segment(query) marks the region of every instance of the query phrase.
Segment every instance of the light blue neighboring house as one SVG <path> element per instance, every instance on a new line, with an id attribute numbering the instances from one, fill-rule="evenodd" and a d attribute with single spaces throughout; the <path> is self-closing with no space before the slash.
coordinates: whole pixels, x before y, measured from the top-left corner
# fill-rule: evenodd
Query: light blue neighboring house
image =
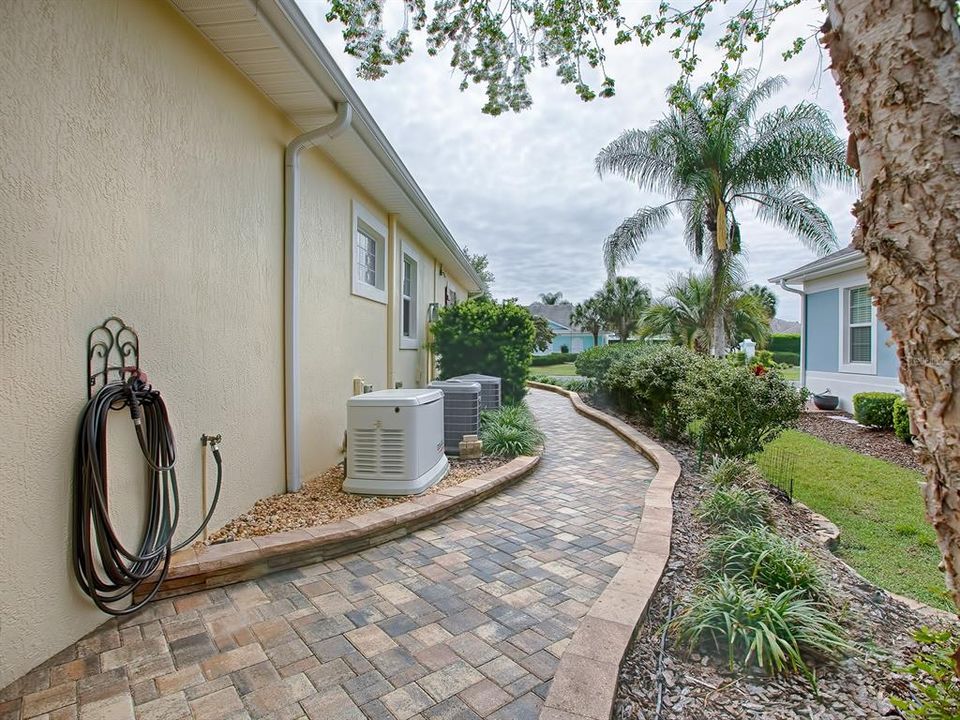
<path id="1" fill-rule="evenodd" d="M 801 296 L 801 383 L 813 393 L 822 393 L 828 389 L 840 398 L 841 410 L 852 411 L 853 394 L 866 391 L 902 392 L 903 388 L 898 379 L 899 364 L 895 346 L 884 323 L 878 320 L 867 283 L 865 258 L 859 250 L 850 246 L 773 278 L 768 281 Z"/>
<path id="2" fill-rule="evenodd" d="M 526 307 L 535 316 L 544 317 L 555 336 L 549 348 L 535 354 L 562 353 L 566 347 L 566 352 L 579 353 L 595 345 L 593 334 L 571 324 L 571 315 L 573 311 L 573 305 L 568 302 L 564 302 L 552 305 L 536 302 Z M 600 333 L 596 344 L 600 346 L 606 345 L 608 340 L 606 333 Z"/>

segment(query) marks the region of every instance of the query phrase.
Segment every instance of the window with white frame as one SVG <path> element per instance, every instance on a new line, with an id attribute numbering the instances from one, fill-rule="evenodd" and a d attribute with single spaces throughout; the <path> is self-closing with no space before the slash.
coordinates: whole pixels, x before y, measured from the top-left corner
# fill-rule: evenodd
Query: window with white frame
<path id="1" fill-rule="evenodd" d="M 849 287 L 844 290 L 844 319 L 842 324 L 844 335 L 842 346 L 842 369 L 848 371 L 872 372 L 874 361 L 874 318 L 872 300 L 867 286 Z"/>
<path id="2" fill-rule="evenodd" d="M 413 255 L 405 251 L 402 257 L 400 292 L 401 296 L 400 320 L 401 324 L 401 347 L 412 348 L 417 348 L 418 326 L 417 320 L 418 276 L 418 263 Z"/>
<path id="3" fill-rule="evenodd" d="M 383 303 L 387 300 L 385 287 L 386 271 L 386 228 L 380 220 L 359 203 L 354 202 L 353 225 L 353 267 L 352 292 L 357 295 Z"/>

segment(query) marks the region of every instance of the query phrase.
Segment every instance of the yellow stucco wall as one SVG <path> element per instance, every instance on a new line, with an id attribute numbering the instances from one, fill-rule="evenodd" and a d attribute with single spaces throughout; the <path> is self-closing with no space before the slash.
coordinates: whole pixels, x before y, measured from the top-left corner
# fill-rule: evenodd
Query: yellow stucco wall
<path id="1" fill-rule="evenodd" d="M 84 379 L 87 332 L 112 313 L 123 317 L 140 332 L 142 365 L 168 402 L 177 440 L 185 529 L 199 518 L 200 433 L 222 432 L 226 483 L 213 528 L 247 508 L 257 499 L 283 490 L 283 147 L 298 131 L 170 6 L 158 0 L 7 0 L 0 9 L 0 407 L 0 688 L 106 620 L 76 587 L 69 558 L 71 468 L 77 419 L 86 397 Z M 385 211 L 318 151 L 308 151 L 303 158 L 301 307 L 302 467 L 306 478 L 340 460 L 338 446 L 345 424 L 345 403 L 357 374 L 381 389 L 386 384 L 387 306 L 350 295 L 353 198 L 387 221 Z M 130 537 L 140 513 L 137 466 L 126 414 L 117 413 L 111 443 L 113 509 L 122 530 Z M 433 294 L 433 259 L 423 267 L 424 291 Z"/>

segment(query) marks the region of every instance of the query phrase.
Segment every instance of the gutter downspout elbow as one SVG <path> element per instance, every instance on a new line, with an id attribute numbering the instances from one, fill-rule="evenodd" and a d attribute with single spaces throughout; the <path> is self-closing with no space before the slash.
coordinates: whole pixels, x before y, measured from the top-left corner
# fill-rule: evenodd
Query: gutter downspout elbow
<path id="1" fill-rule="evenodd" d="M 300 376 L 298 330 L 299 314 L 299 165 L 300 153 L 311 145 L 315 146 L 325 140 L 334 138 L 350 126 L 352 119 L 352 107 L 348 102 L 337 103 L 337 117 L 330 123 L 297 136 L 288 143 L 285 149 L 284 206 L 284 374 L 285 482 L 287 492 L 295 492 L 301 488 L 300 460 Z"/>
<path id="2" fill-rule="evenodd" d="M 805 353 L 807 325 L 806 320 L 806 291 L 790 287 L 786 284 L 786 280 L 781 279 L 778 282 L 779 287 L 785 291 L 799 295 L 801 300 L 801 322 L 800 345 L 800 384 L 801 388 L 806 387 L 806 358 Z"/>

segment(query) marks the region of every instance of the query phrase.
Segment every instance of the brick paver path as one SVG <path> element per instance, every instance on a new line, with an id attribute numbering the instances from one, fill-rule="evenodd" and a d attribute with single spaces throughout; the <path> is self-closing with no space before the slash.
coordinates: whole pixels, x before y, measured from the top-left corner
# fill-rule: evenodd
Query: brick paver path
<path id="1" fill-rule="evenodd" d="M 354 555 L 236 585 L 158 602 L 134 618 L 106 624 L 0 694 L 0 720 L 50 713 L 50 720 L 77 717 L 85 720 L 133 717 L 166 720 L 181 718 L 307 718 L 311 720 L 536 719 L 562 651 L 586 611 L 616 571 L 633 540 L 645 490 L 655 470 L 611 432 L 576 414 L 566 398 L 545 391 L 531 391 L 528 400 L 547 436 L 547 452 L 533 475 L 482 503 L 413 536 Z"/>

